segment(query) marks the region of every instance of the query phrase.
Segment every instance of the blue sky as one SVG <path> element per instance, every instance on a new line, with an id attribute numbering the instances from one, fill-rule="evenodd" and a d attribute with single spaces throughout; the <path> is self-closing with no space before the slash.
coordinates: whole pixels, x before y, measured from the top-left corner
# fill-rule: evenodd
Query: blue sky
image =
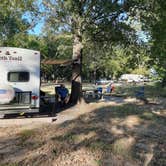
<path id="1" fill-rule="evenodd" d="M 44 17 L 42 18 L 36 18 L 37 21 L 38 19 L 38 21 L 34 27 L 30 30 L 27 32 L 30 34 L 36 35 L 40 35 L 42 33 L 42 29 L 44 26 Z M 26 12 L 23 16 L 23 18 L 28 19 L 28 22 L 31 23 L 32 23 L 32 18 L 30 13 L 28 12 Z M 39 8 L 38 7 L 39 11 L 40 11 L 44 10 L 42 4 L 41 5 L 42 0 L 37 0 L 36 3 L 36 4 Z"/>
<path id="2" fill-rule="evenodd" d="M 42 29 L 44 25 L 44 21 L 41 21 L 38 23 L 37 24 L 33 29 L 28 31 L 29 34 L 38 35 L 40 35 L 42 31 Z"/>

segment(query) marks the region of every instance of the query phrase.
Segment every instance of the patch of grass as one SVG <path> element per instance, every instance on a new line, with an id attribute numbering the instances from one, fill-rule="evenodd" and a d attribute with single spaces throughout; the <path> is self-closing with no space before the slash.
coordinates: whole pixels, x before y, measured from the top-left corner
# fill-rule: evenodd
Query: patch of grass
<path id="1" fill-rule="evenodd" d="M 10 163 L 6 164 L 1 164 L 0 166 L 19 166 L 19 164 L 17 163 Z"/>
<path id="2" fill-rule="evenodd" d="M 124 85 L 116 88 L 115 90 L 115 94 L 120 95 L 127 97 L 127 96 L 134 97 L 135 97 L 135 91 L 138 91 L 140 88 L 140 86 L 138 85 L 126 84 L 128 85 Z"/>
<path id="3" fill-rule="evenodd" d="M 22 140 L 22 139 L 18 142 L 17 146 L 21 149 L 26 149 L 28 151 L 36 150 L 36 149 L 40 148 L 45 144 L 47 143 L 43 141 L 43 142 L 39 140 L 33 141 L 35 140 L 29 139 L 31 140 Z M 18 165 L 21 166 L 19 165 L 23 165 L 19 163 Z"/>
<path id="4" fill-rule="evenodd" d="M 130 158 L 131 156 L 131 150 L 132 144 L 130 144 L 130 141 L 129 143 L 127 138 L 122 138 L 120 139 L 115 141 L 112 145 L 112 151 L 115 155 L 119 155 L 125 157 L 126 158 Z"/>
<path id="5" fill-rule="evenodd" d="M 95 162 L 96 162 L 98 166 L 101 166 L 102 164 L 102 160 L 95 160 Z"/>
<path id="6" fill-rule="evenodd" d="M 145 86 L 146 89 L 144 90 L 146 90 L 145 93 L 148 97 L 166 97 L 166 87 L 162 87 L 161 84 L 157 83 L 150 83 Z"/>
<path id="7" fill-rule="evenodd" d="M 24 130 L 19 133 L 19 137 L 20 137 L 22 141 L 24 141 L 35 135 L 35 131 L 33 130 Z"/>
<path id="8" fill-rule="evenodd" d="M 22 141 L 18 144 L 23 147 L 27 147 L 29 149 L 35 149 L 40 147 L 44 145 L 45 142 L 41 142 L 40 140 L 34 142 L 30 141 L 30 142 L 25 140 L 23 141 Z"/>
<path id="9" fill-rule="evenodd" d="M 144 120 L 148 120 L 153 122 L 154 124 L 158 124 L 165 125 L 166 121 L 165 122 L 165 117 L 159 116 L 151 112 L 144 112 L 144 113 L 140 115 L 140 119 L 141 118 Z"/>
<path id="10" fill-rule="evenodd" d="M 134 85 L 132 84 L 128 84 L 118 87 L 117 86 L 115 90 L 115 94 L 116 94 L 120 95 L 119 94 L 123 95 L 125 94 L 126 96 L 135 97 L 135 91 L 139 91 L 142 86 L 144 86 L 145 90 L 145 97 L 151 98 L 162 97 L 166 97 L 166 87 L 163 88 L 160 84 L 153 83 L 149 83 L 145 85 L 138 84 Z"/>
<path id="11" fill-rule="evenodd" d="M 98 140 L 97 140 L 93 142 L 88 144 L 88 148 L 91 148 L 89 149 L 93 151 L 97 150 L 101 150 L 106 151 L 104 150 L 109 150 L 111 146 L 108 144 L 102 141 Z"/>
<path id="12" fill-rule="evenodd" d="M 51 140 L 56 141 L 54 140 L 61 141 L 66 141 L 71 142 L 75 142 L 77 136 L 73 133 L 66 133 L 65 135 L 55 136 L 57 137 L 52 137 Z"/>
<path id="13" fill-rule="evenodd" d="M 154 120 L 155 117 L 153 113 L 151 112 L 145 112 L 140 116 L 142 119 L 149 120 Z"/>
<path id="14" fill-rule="evenodd" d="M 67 133 L 67 134 L 63 136 L 64 141 L 65 140 L 72 141 L 74 142 L 76 138 L 76 135 L 72 133 Z"/>
<path id="15" fill-rule="evenodd" d="M 118 117 L 122 117 L 130 115 L 137 115 L 142 113 L 142 109 L 141 111 L 140 108 L 139 109 L 136 105 L 130 104 L 126 104 L 122 106 L 112 107 L 111 110 L 112 111 L 111 114 Z"/>

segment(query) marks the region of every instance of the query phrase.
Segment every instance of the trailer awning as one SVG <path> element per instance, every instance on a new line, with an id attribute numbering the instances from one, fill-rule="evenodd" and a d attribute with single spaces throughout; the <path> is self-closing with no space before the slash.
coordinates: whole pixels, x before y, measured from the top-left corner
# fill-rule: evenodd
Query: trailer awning
<path id="1" fill-rule="evenodd" d="M 64 65 L 62 66 L 71 65 L 73 61 L 74 60 L 69 59 L 71 60 L 67 60 L 53 59 L 46 59 L 41 61 L 42 64 L 55 65 Z"/>

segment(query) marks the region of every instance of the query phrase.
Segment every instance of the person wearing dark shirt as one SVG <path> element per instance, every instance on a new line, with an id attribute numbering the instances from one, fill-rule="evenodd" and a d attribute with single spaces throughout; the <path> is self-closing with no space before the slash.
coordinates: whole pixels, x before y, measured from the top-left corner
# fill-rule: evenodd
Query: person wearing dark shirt
<path id="1" fill-rule="evenodd" d="M 61 104 L 63 107 L 65 103 L 66 105 L 66 101 L 68 96 L 68 89 L 63 85 L 65 84 L 61 84 L 59 88 L 58 86 L 57 93 L 58 97 L 60 98 Z"/>

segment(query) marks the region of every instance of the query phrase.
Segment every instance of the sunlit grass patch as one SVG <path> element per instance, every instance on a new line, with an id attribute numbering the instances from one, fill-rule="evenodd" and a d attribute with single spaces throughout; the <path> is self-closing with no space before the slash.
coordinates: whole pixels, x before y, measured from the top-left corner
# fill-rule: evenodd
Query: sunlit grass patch
<path id="1" fill-rule="evenodd" d="M 10 163 L 6 164 L 1 164 L 0 166 L 19 166 L 19 164 L 17 163 Z"/>
<path id="2" fill-rule="evenodd" d="M 74 142 L 76 139 L 76 135 L 73 133 L 68 133 L 63 136 L 63 140 L 72 141 Z"/>
<path id="3" fill-rule="evenodd" d="M 122 117 L 122 116 L 125 117 L 123 116 L 134 115 L 141 114 L 142 112 L 142 110 L 137 106 L 133 104 L 126 104 L 122 106 L 112 107 L 111 110 L 111 114 L 115 116 Z"/>
<path id="4" fill-rule="evenodd" d="M 151 112 L 144 112 L 140 117 L 146 120 L 153 120 L 155 117 L 153 113 Z"/>
<path id="5" fill-rule="evenodd" d="M 94 132 L 92 127 L 91 129 L 90 127 L 90 130 L 93 130 L 88 133 L 81 133 L 76 135 L 75 140 L 76 143 L 81 143 L 81 142 L 89 140 L 95 138 L 96 134 L 95 130 Z"/>
<path id="6" fill-rule="evenodd" d="M 109 144 L 103 141 L 99 140 L 94 140 L 96 141 L 91 142 L 87 145 L 87 149 L 88 148 L 93 151 L 100 150 L 104 151 L 112 149 L 111 148 L 111 144 Z"/>
<path id="7" fill-rule="evenodd" d="M 102 166 L 102 160 L 99 159 L 94 161 L 96 162 L 98 166 Z"/>
<path id="8" fill-rule="evenodd" d="M 68 132 L 70 133 L 67 133 L 63 135 L 56 136 L 51 138 L 51 140 L 56 141 L 60 141 L 63 142 L 61 141 L 66 142 L 75 142 L 77 137 L 76 134 L 72 133 Z"/>
<path id="9" fill-rule="evenodd" d="M 125 157 L 130 158 L 132 153 L 132 147 L 135 141 L 134 138 L 130 137 L 126 138 L 128 137 L 124 137 L 124 138 L 117 139 L 112 145 L 112 153 L 116 154 L 114 155 L 119 155 Z"/>
<path id="10" fill-rule="evenodd" d="M 18 135 L 19 137 L 19 141 L 17 145 L 23 147 L 27 147 L 29 149 L 33 149 L 38 148 L 44 145 L 46 143 L 43 141 L 38 139 L 38 137 L 36 138 L 37 133 L 36 132 L 35 130 L 25 130 L 21 131 Z"/>
<path id="11" fill-rule="evenodd" d="M 22 131 L 18 134 L 22 141 L 25 141 L 31 137 L 35 135 L 35 131 L 33 130 L 24 130 Z"/>

